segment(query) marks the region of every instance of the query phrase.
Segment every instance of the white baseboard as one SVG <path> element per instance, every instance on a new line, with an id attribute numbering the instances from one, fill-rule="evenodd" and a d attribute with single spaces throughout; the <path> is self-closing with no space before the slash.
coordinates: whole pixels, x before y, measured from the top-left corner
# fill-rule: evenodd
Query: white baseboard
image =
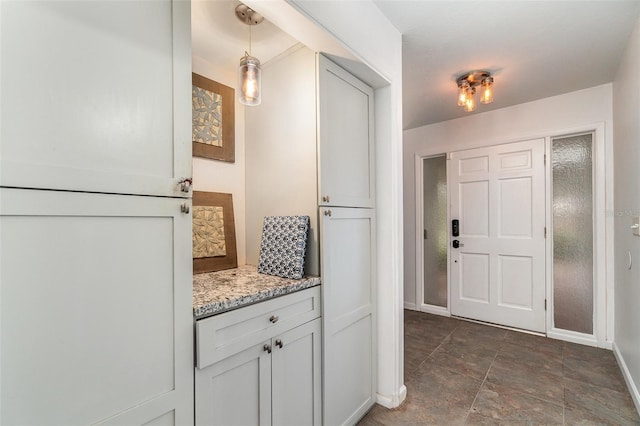
<path id="1" fill-rule="evenodd" d="M 404 308 L 407 309 L 417 311 L 419 310 L 416 304 L 411 302 L 406 302 L 405 300 L 404 304 Z"/>
<path id="2" fill-rule="evenodd" d="M 397 394 L 390 397 L 390 396 L 380 394 L 376 394 L 376 402 L 380 405 L 386 408 L 392 409 L 397 407 L 402 404 L 406 397 L 407 389 L 405 385 L 402 385 Z"/>
<path id="3" fill-rule="evenodd" d="M 637 411 L 640 413 L 640 393 L 638 388 L 635 383 L 625 362 L 623 357 L 618 348 L 615 342 L 613 342 L 613 351 L 616 359 L 621 370 L 626 383 L 635 405 Z"/>
<path id="4" fill-rule="evenodd" d="M 398 406 L 402 404 L 406 398 L 407 394 L 407 389 L 405 385 L 402 385 L 399 391 L 398 398 Z"/>
<path id="5" fill-rule="evenodd" d="M 422 304 L 419 311 L 432 314 L 437 315 L 450 317 L 451 315 L 448 309 L 444 307 L 441 307 L 433 305 L 430 305 Z"/>
<path id="6" fill-rule="evenodd" d="M 557 329 L 553 328 L 547 332 L 547 337 L 551 338 L 570 342 L 594 347 L 599 347 L 598 342 L 594 336 L 581 333 L 574 332 L 567 330 Z M 610 345 L 607 349 L 611 349 Z"/>

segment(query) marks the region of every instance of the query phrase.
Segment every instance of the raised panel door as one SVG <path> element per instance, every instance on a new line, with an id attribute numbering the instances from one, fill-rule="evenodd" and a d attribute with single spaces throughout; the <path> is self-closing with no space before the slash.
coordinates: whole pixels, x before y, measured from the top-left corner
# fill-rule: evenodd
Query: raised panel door
<path id="1" fill-rule="evenodd" d="M 449 171 L 449 182 L 451 205 L 451 219 L 460 219 L 460 236 L 451 238 L 459 241 L 461 246 L 451 248 L 451 312 L 455 315 L 540 332 L 545 332 L 545 195 L 544 140 L 535 140 L 456 152 L 452 153 Z"/>

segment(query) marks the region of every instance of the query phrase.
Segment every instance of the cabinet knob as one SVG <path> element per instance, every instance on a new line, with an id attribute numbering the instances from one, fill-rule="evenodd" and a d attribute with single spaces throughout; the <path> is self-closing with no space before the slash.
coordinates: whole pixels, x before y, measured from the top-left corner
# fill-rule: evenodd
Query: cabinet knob
<path id="1" fill-rule="evenodd" d="M 267 344 L 264 344 L 263 349 L 266 352 L 270 354 L 272 352 L 272 348 L 271 345 Z"/>
<path id="2" fill-rule="evenodd" d="M 180 205 L 181 209 L 181 212 L 187 214 L 190 212 L 190 208 L 188 203 L 184 203 Z"/>
<path id="3" fill-rule="evenodd" d="M 190 188 L 192 184 L 193 183 L 192 178 L 183 178 L 178 181 L 178 183 L 181 191 L 186 193 L 189 192 Z"/>
<path id="4" fill-rule="evenodd" d="M 284 347 L 283 346 L 283 344 L 282 340 L 278 339 L 275 341 L 275 345 L 279 347 L 280 348 Z"/>
<path id="5" fill-rule="evenodd" d="M 269 319 L 269 320 L 271 323 L 275 323 L 278 322 L 279 318 L 278 316 L 272 315 Z"/>
<path id="6" fill-rule="evenodd" d="M 331 217 L 332 213 L 331 210 L 325 210 L 324 213 L 325 216 L 327 216 Z"/>
<path id="7" fill-rule="evenodd" d="M 328 202 L 327 203 L 330 201 L 330 197 L 327 195 L 326 195 L 322 197 L 322 201 L 324 202 Z"/>

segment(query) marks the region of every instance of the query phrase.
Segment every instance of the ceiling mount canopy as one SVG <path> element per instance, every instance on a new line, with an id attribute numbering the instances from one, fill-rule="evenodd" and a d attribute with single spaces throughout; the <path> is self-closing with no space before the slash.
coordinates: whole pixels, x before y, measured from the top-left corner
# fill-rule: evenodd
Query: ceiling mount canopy
<path id="1" fill-rule="evenodd" d="M 475 110 L 475 98 L 476 88 L 480 86 L 480 103 L 487 104 L 493 102 L 493 84 L 494 80 L 490 72 L 482 70 L 476 70 L 464 74 L 457 78 L 456 81 L 458 88 L 458 105 L 463 107 L 466 112 L 471 112 Z"/>
<path id="2" fill-rule="evenodd" d="M 261 104 L 261 72 L 260 61 L 251 55 L 251 27 L 259 24 L 264 21 L 264 17 L 246 5 L 241 3 L 235 9 L 236 16 L 240 21 L 249 26 L 249 53 L 245 51 L 245 55 L 240 59 L 240 64 L 238 73 L 239 83 L 239 102 L 248 106 L 255 106 Z"/>
<path id="3" fill-rule="evenodd" d="M 241 3 L 235 9 L 235 13 L 237 18 L 242 22 L 248 25 L 256 25 L 264 21 L 264 17 L 263 16 L 246 5 Z"/>

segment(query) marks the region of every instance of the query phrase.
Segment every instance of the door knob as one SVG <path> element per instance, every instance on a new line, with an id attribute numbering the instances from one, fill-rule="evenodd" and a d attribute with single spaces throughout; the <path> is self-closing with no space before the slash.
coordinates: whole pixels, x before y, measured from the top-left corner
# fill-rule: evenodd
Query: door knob
<path id="1" fill-rule="evenodd" d="M 460 243 L 459 240 L 453 240 L 452 242 L 453 248 L 465 247 L 464 246 L 464 244 Z"/>
<path id="2" fill-rule="evenodd" d="M 264 344 L 263 349 L 266 352 L 270 354 L 272 352 L 272 348 L 271 345 L 267 344 Z"/>
<path id="3" fill-rule="evenodd" d="M 279 347 L 280 348 L 284 347 L 283 346 L 282 340 L 278 339 L 275 341 L 275 345 Z"/>

